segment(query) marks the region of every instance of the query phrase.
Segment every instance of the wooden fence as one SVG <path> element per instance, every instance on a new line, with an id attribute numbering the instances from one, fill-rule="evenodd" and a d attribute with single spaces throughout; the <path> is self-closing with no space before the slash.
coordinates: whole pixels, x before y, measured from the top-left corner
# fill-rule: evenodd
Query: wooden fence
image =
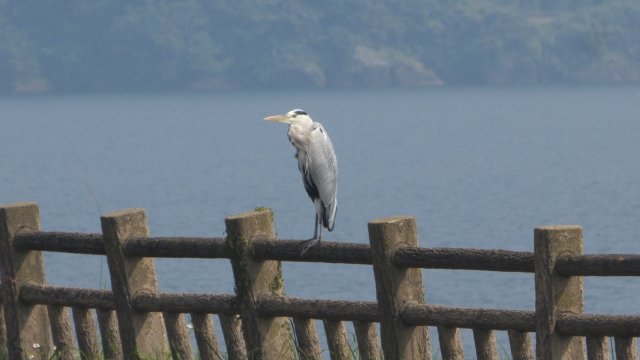
<path id="1" fill-rule="evenodd" d="M 585 359 L 593 359 L 609 359 L 608 337 L 614 337 L 616 359 L 638 359 L 634 337 L 640 336 L 640 316 L 584 314 L 583 276 L 640 276 L 640 255 L 583 255 L 582 227 L 557 225 L 534 229 L 534 252 L 419 247 L 415 218 L 397 217 L 371 221 L 368 225 L 370 244 L 325 242 L 310 249 L 301 257 L 302 242 L 275 240 L 272 213 L 266 209 L 225 218 L 227 238 L 150 238 L 144 209 L 132 209 L 106 214 L 101 217 L 102 234 L 40 232 L 39 208 L 34 202 L 0 206 L 0 261 L 2 265 L 2 300 L 5 327 L 0 326 L 0 347 L 6 347 L 11 360 L 44 359 L 55 353 L 61 359 L 89 358 L 121 359 L 166 358 L 170 352 L 173 359 L 195 359 L 183 314 L 190 313 L 200 359 L 222 359 L 210 313 L 218 315 L 227 350 L 225 358 L 236 359 L 322 359 L 314 318 L 323 321 L 331 359 L 349 359 L 351 355 L 344 322 L 353 321 L 360 359 L 422 359 L 431 359 L 428 325 L 437 327 L 440 354 L 443 359 L 464 359 L 459 328 L 473 328 L 477 359 L 498 359 L 494 330 L 508 330 L 512 360 L 535 358 L 530 333 L 536 332 L 536 359 Z M 422 268 L 535 273 L 536 311 L 452 307 L 425 304 L 422 280 Z M 307 299 L 284 296 L 281 261 L 297 261 L 373 265 L 378 302 Z M 235 280 L 235 294 L 187 294 L 158 292 L 153 257 L 230 259 Z M 113 290 L 97 290 L 46 285 L 42 251 L 106 255 Z M 73 334 L 68 308 L 72 309 L 77 342 Z M 381 343 L 378 339 L 376 323 L 380 323 Z M 97 327 L 92 309 L 97 310 Z"/>

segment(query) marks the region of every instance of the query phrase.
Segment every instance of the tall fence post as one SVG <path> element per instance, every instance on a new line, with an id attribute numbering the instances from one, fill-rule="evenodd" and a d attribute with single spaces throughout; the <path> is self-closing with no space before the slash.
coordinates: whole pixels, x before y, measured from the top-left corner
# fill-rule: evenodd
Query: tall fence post
<path id="1" fill-rule="evenodd" d="M 166 349 L 165 338 L 165 330 L 161 313 L 144 313 L 136 311 L 132 305 L 132 299 L 138 294 L 145 291 L 158 292 L 157 281 L 153 258 L 142 258 L 126 257 L 123 252 L 123 246 L 129 240 L 136 237 L 149 237 L 146 215 L 143 209 L 129 209 L 102 215 L 101 220 L 102 228 L 114 299 L 124 359 L 140 359 L 140 356 L 149 356 L 153 358 L 163 356 Z"/>
<path id="2" fill-rule="evenodd" d="M 368 229 L 372 255 L 378 305 L 381 316 L 381 328 L 382 346 L 385 359 L 391 360 L 400 359 L 431 359 L 429 334 L 427 326 L 410 326 L 403 323 L 399 316 L 404 305 L 411 302 L 421 304 L 425 303 L 422 276 L 422 270 L 417 268 L 398 268 L 393 265 L 393 255 L 396 248 L 411 246 L 418 246 L 418 237 L 415 217 L 394 217 L 368 222 Z"/>
<path id="3" fill-rule="evenodd" d="M 251 243 L 255 240 L 276 240 L 273 225 L 273 215 L 271 211 L 255 211 L 227 217 L 225 221 L 228 243 L 231 252 L 230 256 L 235 280 L 236 298 L 236 303 L 240 311 L 243 329 L 243 334 L 247 348 L 247 355 L 249 359 L 265 359 L 294 358 L 294 347 L 290 325 L 287 318 L 265 318 L 260 316 L 257 307 L 261 294 L 276 295 L 284 295 L 284 290 L 281 271 L 281 264 L 277 261 L 261 261 L 253 259 L 250 254 Z"/>
<path id="4" fill-rule="evenodd" d="M 19 290 L 24 283 L 31 281 L 41 285 L 45 285 L 45 275 L 43 255 L 41 251 L 21 251 L 13 247 L 13 240 L 18 231 L 40 231 L 39 209 L 37 203 L 19 203 L 8 205 L 0 205 L 0 260 L 2 272 L 2 292 L 7 338 L 8 355 L 11 360 L 22 360 L 30 358 L 40 359 L 41 354 L 49 354 L 52 349 L 50 327 L 46 306 L 25 304 L 19 300 Z"/>
<path id="5" fill-rule="evenodd" d="M 584 338 L 578 337 L 563 337 L 556 330 L 556 321 L 562 312 L 570 312 L 576 314 L 583 314 L 584 308 L 583 277 L 566 277 L 559 275 L 555 269 L 555 263 L 558 256 L 563 255 L 580 255 L 583 251 L 583 240 L 582 227 L 567 225 L 551 226 L 537 227 L 534 231 L 536 314 L 536 358 L 548 360 L 585 359 Z"/>

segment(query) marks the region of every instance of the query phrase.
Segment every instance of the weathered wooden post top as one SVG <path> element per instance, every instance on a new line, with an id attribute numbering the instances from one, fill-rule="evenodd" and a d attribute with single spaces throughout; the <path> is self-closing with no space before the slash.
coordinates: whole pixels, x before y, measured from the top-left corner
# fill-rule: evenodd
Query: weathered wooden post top
<path id="1" fill-rule="evenodd" d="M 261 316 L 258 311 L 258 304 L 262 295 L 284 295 L 280 262 L 269 260 L 262 261 L 254 259 L 250 253 L 251 243 L 257 240 L 275 241 L 275 234 L 273 226 L 273 213 L 269 210 L 264 211 L 255 211 L 227 217 L 225 221 L 231 261 L 235 280 L 236 292 L 236 300 L 242 319 L 243 333 L 247 349 L 247 355 L 252 359 L 275 359 L 279 357 L 288 358 L 294 356 L 294 348 L 289 324 L 286 318 L 266 318 Z"/>
<path id="2" fill-rule="evenodd" d="M 430 359 L 430 342 L 428 328 L 424 326 L 413 326 L 403 323 L 399 315 L 404 306 L 411 303 L 425 304 L 422 276 L 422 270 L 418 268 L 398 268 L 393 265 L 393 256 L 395 251 L 400 248 L 418 246 L 418 237 L 415 217 L 401 216 L 371 221 L 368 226 L 372 256 L 378 306 L 381 317 L 380 322 L 383 352 L 386 359 Z"/>
<path id="3" fill-rule="evenodd" d="M 559 334 L 556 328 L 556 324 L 563 311 L 581 315 L 584 311 L 583 277 L 565 277 L 557 273 L 555 269 L 555 262 L 560 255 L 581 255 L 583 251 L 583 242 L 582 227 L 570 225 L 561 225 L 559 226 L 547 226 L 537 227 L 534 231 L 535 275 L 536 309 L 536 357 L 544 359 L 583 360 L 585 356 L 584 349 L 585 345 L 583 337 L 566 337 Z"/>
<path id="4" fill-rule="evenodd" d="M 20 288 L 27 283 L 45 285 L 45 272 L 42 251 L 28 251 L 16 249 L 13 242 L 15 236 L 22 231 L 40 231 L 39 206 L 35 203 L 17 203 L 19 204 L 0 205 L 0 261 L 2 272 L 2 296 L 7 334 L 8 352 L 10 359 L 40 358 L 41 353 L 48 354 L 52 348 L 50 326 L 46 306 L 27 304 L 19 300 Z"/>
<path id="5" fill-rule="evenodd" d="M 139 258 L 125 256 L 123 249 L 126 242 L 136 237 L 149 237 L 149 231 L 145 211 L 141 209 L 129 209 L 101 215 L 101 221 L 105 247 L 115 303 L 123 354 L 125 359 L 137 359 L 141 356 L 150 356 L 154 357 L 163 354 L 165 350 L 165 329 L 161 313 L 144 313 L 133 309 L 132 300 L 136 295 L 145 292 L 158 293 L 158 287 L 154 263 L 154 259 L 149 257 Z"/>

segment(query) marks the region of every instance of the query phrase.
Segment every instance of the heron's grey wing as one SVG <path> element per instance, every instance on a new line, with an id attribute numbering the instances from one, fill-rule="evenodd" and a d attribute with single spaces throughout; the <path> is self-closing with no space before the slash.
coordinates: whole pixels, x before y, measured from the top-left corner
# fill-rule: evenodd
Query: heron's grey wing
<path id="1" fill-rule="evenodd" d="M 337 202 L 337 176 L 338 172 L 337 165 L 337 161 L 331 140 L 321 124 L 314 122 L 314 128 L 312 132 L 312 142 L 309 146 L 308 153 L 309 171 L 312 179 L 318 190 L 320 198 L 325 207 L 327 214 L 328 226 L 332 228 Z"/>

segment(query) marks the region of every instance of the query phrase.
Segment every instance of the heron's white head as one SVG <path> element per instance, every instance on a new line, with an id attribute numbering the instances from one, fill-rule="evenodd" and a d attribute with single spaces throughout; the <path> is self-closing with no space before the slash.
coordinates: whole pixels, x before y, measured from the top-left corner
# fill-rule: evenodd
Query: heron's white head
<path id="1" fill-rule="evenodd" d="M 290 111 L 285 115 L 280 115 L 270 116 L 263 119 L 265 120 L 278 122 L 282 122 L 290 124 L 311 123 L 312 121 L 311 119 L 305 111 L 300 109 L 295 109 Z"/>

